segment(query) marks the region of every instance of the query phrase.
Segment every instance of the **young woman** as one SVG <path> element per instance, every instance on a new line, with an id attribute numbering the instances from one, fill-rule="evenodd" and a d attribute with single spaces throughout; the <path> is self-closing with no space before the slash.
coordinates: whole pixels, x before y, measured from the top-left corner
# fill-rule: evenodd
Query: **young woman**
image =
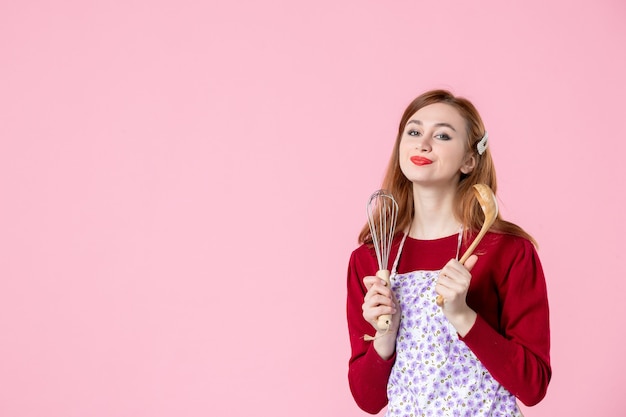
<path id="1" fill-rule="evenodd" d="M 390 253 L 391 285 L 374 275 L 378 269 L 368 225 L 359 233 L 360 246 L 351 255 L 348 272 L 347 316 L 352 353 L 349 363 L 349 382 L 354 399 L 363 410 L 375 414 L 388 404 L 387 416 L 521 416 L 515 398 L 529 406 L 536 404 L 544 397 L 551 377 L 548 301 L 544 276 L 532 237 L 519 227 L 499 217 L 464 265 L 457 261 L 481 228 L 484 216 L 472 190 L 474 184 L 483 183 L 496 192 L 496 179 L 493 162 L 487 144 L 488 136 L 478 112 L 469 101 L 441 89 L 421 94 L 405 109 L 383 185 L 395 198 L 399 207 L 396 237 Z M 378 329 L 377 317 L 392 314 L 391 326 Z M 438 294 L 445 300 L 441 308 L 435 302 Z"/>

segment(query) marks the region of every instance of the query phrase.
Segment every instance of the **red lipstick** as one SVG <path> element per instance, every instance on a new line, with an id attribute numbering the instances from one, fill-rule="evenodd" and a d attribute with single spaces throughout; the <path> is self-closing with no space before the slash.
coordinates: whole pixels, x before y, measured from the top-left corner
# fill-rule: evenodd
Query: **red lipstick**
<path id="1" fill-rule="evenodd" d="M 424 157 L 418 156 L 412 156 L 410 159 L 413 164 L 420 166 L 431 164 L 433 162 L 429 159 Z"/>

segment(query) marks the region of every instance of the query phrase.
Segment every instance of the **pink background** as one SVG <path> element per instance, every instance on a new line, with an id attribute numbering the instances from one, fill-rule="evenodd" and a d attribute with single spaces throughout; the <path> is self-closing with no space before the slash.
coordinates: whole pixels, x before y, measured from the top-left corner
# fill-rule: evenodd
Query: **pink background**
<path id="1" fill-rule="evenodd" d="M 526 416 L 618 416 L 622 410 L 626 367 L 622 334 L 626 313 L 624 196 L 626 33 L 626 7 L 621 0 L 565 1 L 248 1 L 228 2 L 180 0 L 64 1 L 0 1 L 0 415 L 13 417 L 196 416 L 363 416 L 350 396 L 346 378 L 349 349 L 344 310 L 346 265 L 365 217 L 365 201 L 380 183 L 401 113 L 413 97 L 429 88 L 444 87 L 473 100 L 485 118 L 498 171 L 502 213 L 537 237 L 550 293 L 554 375 L 547 397 L 539 406 L 524 409 Z"/>

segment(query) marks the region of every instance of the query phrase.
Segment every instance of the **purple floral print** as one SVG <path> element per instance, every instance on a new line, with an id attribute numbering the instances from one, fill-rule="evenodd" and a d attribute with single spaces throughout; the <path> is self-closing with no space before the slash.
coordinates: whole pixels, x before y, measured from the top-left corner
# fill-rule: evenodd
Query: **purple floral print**
<path id="1" fill-rule="evenodd" d="M 521 416 L 515 397 L 495 381 L 469 348 L 458 337 L 457 333 L 435 302 L 436 294 L 434 290 L 439 271 L 416 271 L 411 273 L 392 276 L 392 288 L 400 304 L 402 317 L 396 343 L 396 360 L 390 376 L 387 390 L 389 401 L 386 417 L 451 416 L 506 416 L 517 417 Z"/>

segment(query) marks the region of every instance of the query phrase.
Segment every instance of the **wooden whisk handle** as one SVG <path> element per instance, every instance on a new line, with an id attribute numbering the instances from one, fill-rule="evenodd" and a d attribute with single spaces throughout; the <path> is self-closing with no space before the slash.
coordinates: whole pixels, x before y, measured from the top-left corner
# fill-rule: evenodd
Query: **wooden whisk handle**
<path id="1" fill-rule="evenodd" d="M 379 330 L 384 330 L 388 329 L 391 325 L 391 315 L 382 315 L 378 317 L 377 324 Z M 385 281 L 387 287 L 391 287 L 390 278 L 390 270 L 377 270 L 376 276 L 380 278 Z"/>

